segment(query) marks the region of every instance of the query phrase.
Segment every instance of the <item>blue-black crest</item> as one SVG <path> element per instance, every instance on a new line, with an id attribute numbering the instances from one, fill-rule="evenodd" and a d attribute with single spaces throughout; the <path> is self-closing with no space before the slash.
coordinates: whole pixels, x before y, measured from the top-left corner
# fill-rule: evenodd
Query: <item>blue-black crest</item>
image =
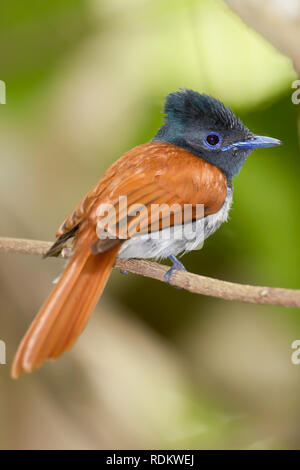
<path id="1" fill-rule="evenodd" d="M 189 89 L 182 89 L 176 92 L 173 92 L 167 95 L 164 108 L 164 112 L 169 119 L 183 119 L 186 121 L 195 121 L 210 122 L 215 126 L 230 130 L 234 129 L 242 132 L 252 134 L 248 130 L 232 111 L 232 110 L 217 99 L 208 95 L 199 93 Z"/>

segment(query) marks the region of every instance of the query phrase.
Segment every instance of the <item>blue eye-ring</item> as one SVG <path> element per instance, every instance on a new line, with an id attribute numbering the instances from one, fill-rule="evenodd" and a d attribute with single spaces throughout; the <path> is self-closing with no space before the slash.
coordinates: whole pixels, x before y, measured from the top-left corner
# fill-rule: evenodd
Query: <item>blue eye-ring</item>
<path id="1" fill-rule="evenodd" d="M 207 148 L 212 149 L 219 149 L 222 143 L 222 136 L 217 132 L 208 132 L 210 133 L 206 134 L 203 140 L 203 141 Z"/>

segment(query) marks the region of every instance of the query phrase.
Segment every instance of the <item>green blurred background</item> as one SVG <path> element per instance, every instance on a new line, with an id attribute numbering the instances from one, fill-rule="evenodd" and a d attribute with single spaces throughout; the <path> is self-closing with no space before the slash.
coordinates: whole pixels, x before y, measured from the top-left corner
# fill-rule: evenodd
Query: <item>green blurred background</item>
<path id="1" fill-rule="evenodd" d="M 296 78 L 291 62 L 245 24 L 219 0 L 130 0 L 42 0 L 12 1 L 2 0 L 0 21 L 0 79 L 7 83 L 7 105 L 0 105 L 0 138 L 1 160 L 0 185 L 1 236 L 54 240 L 56 229 L 82 196 L 95 184 L 107 167 L 127 150 L 150 139 L 162 122 L 161 108 L 166 93 L 185 87 L 214 95 L 233 108 L 252 131 L 281 139 L 285 143 L 281 148 L 254 152 L 235 181 L 235 195 L 230 221 L 205 243 L 203 250 L 186 255 L 183 261 L 188 270 L 222 279 L 251 284 L 298 288 L 300 283 L 299 152 L 297 132 L 297 108 L 291 101 L 291 84 Z M 41 370 L 13 382 L 9 377 L 9 369 L 20 338 L 51 288 L 51 283 L 64 266 L 61 260 L 7 254 L 0 257 L 0 338 L 7 344 L 7 365 L 0 365 L 0 447 L 4 449 L 25 448 L 123 448 L 251 448 L 300 448 L 300 367 L 291 363 L 291 342 L 300 338 L 299 310 L 222 301 L 177 290 L 153 280 L 114 272 L 105 293 L 85 331 L 73 349 L 55 363 L 47 363 Z"/>

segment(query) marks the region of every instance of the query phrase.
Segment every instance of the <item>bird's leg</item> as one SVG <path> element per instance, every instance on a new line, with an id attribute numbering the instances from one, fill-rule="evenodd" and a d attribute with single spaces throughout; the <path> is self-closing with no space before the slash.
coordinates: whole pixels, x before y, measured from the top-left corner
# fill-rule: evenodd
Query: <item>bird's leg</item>
<path id="1" fill-rule="evenodd" d="M 124 275 L 126 275 L 130 273 L 125 269 L 120 269 L 120 273 Z"/>
<path id="2" fill-rule="evenodd" d="M 170 284 L 170 280 L 173 273 L 180 270 L 182 271 L 186 271 L 186 270 L 183 264 L 173 255 L 169 255 L 168 257 L 172 262 L 173 263 L 172 267 L 168 270 L 164 276 L 165 280 L 168 284 Z"/>

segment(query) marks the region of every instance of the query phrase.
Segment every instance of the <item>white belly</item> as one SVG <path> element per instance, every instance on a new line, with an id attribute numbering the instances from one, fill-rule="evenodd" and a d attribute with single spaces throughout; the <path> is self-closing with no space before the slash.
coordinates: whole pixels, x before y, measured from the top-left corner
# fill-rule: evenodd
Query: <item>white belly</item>
<path id="1" fill-rule="evenodd" d="M 184 225 L 184 230 L 182 226 L 176 226 L 171 229 L 167 228 L 160 231 L 142 235 L 136 235 L 123 243 L 119 253 L 119 258 L 125 259 L 132 258 L 148 258 L 161 259 L 166 258 L 171 254 L 175 256 L 197 249 L 201 248 L 205 239 L 215 232 L 223 222 L 227 220 L 229 211 L 232 203 L 232 187 L 228 187 L 227 194 L 223 206 L 218 212 L 205 217 L 195 222 Z"/>

